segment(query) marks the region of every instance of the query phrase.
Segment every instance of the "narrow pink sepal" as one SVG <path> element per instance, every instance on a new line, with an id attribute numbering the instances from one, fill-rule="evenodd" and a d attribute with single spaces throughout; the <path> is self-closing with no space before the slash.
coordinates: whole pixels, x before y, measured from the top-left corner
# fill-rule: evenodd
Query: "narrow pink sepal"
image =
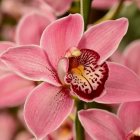
<path id="1" fill-rule="evenodd" d="M 128 45 L 123 54 L 123 64 L 130 68 L 131 69 L 137 74 L 140 76 L 140 67 L 138 59 L 139 61 L 140 59 L 140 40 L 136 40 L 134 41 Z"/>
<path id="2" fill-rule="evenodd" d="M 140 101 L 136 101 L 138 102 L 130 102 L 122 104 L 119 109 L 118 114 L 118 115 L 125 127 L 125 129 L 127 133 L 127 134 L 131 131 L 135 131 L 136 129 L 140 127 Z"/>
<path id="3" fill-rule="evenodd" d="M 140 99 L 140 80 L 138 76 L 132 71 L 126 67 L 122 65 L 115 63 L 108 62 L 109 71 L 109 75 L 108 79 L 105 84 L 106 94 L 100 97 L 95 99 L 97 102 L 104 103 L 120 103 L 134 101 L 139 101 Z"/>
<path id="4" fill-rule="evenodd" d="M 24 112 L 26 122 L 29 128 L 34 135 L 39 139 L 43 138 L 50 133 L 58 128 L 70 113 L 73 107 L 73 101 L 70 97 L 69 92 L 67 89 L 62 89 L 62 87 L 57 87 L 50 85 L 46 83 L 43 83 L 37 87 L 33 91 L 27 99 Z"/>
<path id="5" fill-rule="evenodd" d="M 55 85 L 60 85 L 58 82 L 55 71 L 54 72 L 51 66 L 47 56 L 44 50 L 42 49 L 38 46 L 33 45 L 29 45 L 27 46 L 22 46 L 8 49 L 1 57 L 1 58 L 7 66 L 13 70 L 16 73 L 24 78 L 26 78 L 30 80 L 39 81 L 45 81 L 51 83 Z"/>
<path id="6" fill-rule="evenodd" d="M 58 61 L 63 57 L 65 56 L 66 51 L 73 47 L 77 47 L 79 40 L 80 40 L 83 33 L 83 20 L 81 15 L 77 14 L 72 14 L 68 16 L 60 19 L 54 22 L 47 27 L 43 33 L 42 37 L 41 38 L 41 47 L 43 47 L 46 51 L 50 60 L 52 65 L 56 68 L 57 68 Z"/>
<path id="7" fill-rule="evenodd" d="M 39 45 L 41 34 L 42 36 L 42 33 L 47 26 L 51 23 L 52 19 L 50 19 L 46 16 L 40 12 L 32 12 L 28 14 L 27 14 L 21 18 L 21 19 L 17 27 L 16 34 L 16 42 L 21 45 L 32 44 L 34 44 Z"/>
<path id="8" fill-rule="evenodd" d="M 98 63 L 102 63 L 103 62 L 108 58 L 115 52 L 118 47 L 119 44 L 123 37 L 126 33 L 128 26 L 128 20 L 125 18 L 121 18 L 117 20 L 112 20 L 106 21 L 97 25 L 94 26 L 90 28 L 86 31 L 79 44 L 79 48 L 85 48 L 93 50 L 97 52 L 100 56 L 100 62 Z"/>
<path id="9" fill-rule="evenodd" d="M 97 109 L 87 109 L 89 110 L 84 110 L 80 111 L 78 115 L 79 115 L 80 122 L 81 122 L 86 132 L 90 135 L 92 139 L 101 140 L 124 140 L 125 136 L 125 134 L 123 130 L 123 127 L 120 120 L 113 114 L 103 110 Z"/>
<path id="10" fill-rule="evenodd" d="M 54 9 L 55 14 L 60 15 L 65 13 L 70 7 L 73 1 L 74 0 L 55 0 L 55 2 L 51 0 L 44 0 L 42 1 L 47 2 L 45 3 L 52 7 L 53 11 Z"/>
<path id="11" fill-rule="evenodd" d="M 21 105 L 24 103 L 26 98 L 29 93 L 34 87 L 34 86 L 33 82 L 25 80 L 26 79 L 21 78 L 14 74 L 8 74 L 0 78 L 0 108 L 8 107 L 12 107 L 16 106 Z"/>
<path id="12" fill-rule="evenodd" d="M 65 84 L 64 80 L 64 76 L 65 77 L 67 72 L 68 72 L 69 65 L 69 61 L 68 58 L 64 57 L 65 58 L 60 59 L 58 63 L 57 72 L 59 78 L 61 82 L 61 83 Z"/>

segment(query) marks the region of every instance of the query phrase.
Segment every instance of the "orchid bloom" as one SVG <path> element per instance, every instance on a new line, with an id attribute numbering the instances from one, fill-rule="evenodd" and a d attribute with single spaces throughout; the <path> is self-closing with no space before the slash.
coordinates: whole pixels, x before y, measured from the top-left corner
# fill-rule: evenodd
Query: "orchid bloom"
<path id="1" fill-rule="evenodd" d="M 140 101 L 136 101 L 138 102 L 130 102 L 122 104 L 119 109 L 118 112 L 117 116 L 114 114 L 103 110 L 97 109 L 95 109 L 83 110 L 79 112 L 79 118 L 86 132 L 90 135 L 92 139 L 101 140 L 139 140 L 140 138 Z"/>
<path id="2" fill-rule="evenodd" d="M 123 18 L 116 20 L 107 21 L 92 27 L 83 34 L 84 25 L 82 16 L 78 14 L 73 14 L 53 22 L 45 29 L 41 37 L 40 43 L 40 47 L 36 45 L 24 45 L 8 49 L 1 57 L 1 58 L 5 64 L 19 75 L 25 78 L 35 81 L 44 81 L 33 90 L 27 98 L 24 110 L 25 120 L 30 130 L 36 138 L 40 139 L 43 138 L 50 133 L 58 128 L 69 114 L 73 107 L 73 101 L 72 96 L 76 96 L 82 100 L 87 102 L 96 101 L 103 102 L 104 98 L 95 98 L 101 95 L 105 95 L 105 102 L 118 103 L 125 101 L 136 100 L 140 99 L 139 90 L 140 80 L 132 71 L 125 67 L 115 63 L 105 62 L 105 60 L 113 54 L 127 30 L 128 24 L 127 20 Z"/>

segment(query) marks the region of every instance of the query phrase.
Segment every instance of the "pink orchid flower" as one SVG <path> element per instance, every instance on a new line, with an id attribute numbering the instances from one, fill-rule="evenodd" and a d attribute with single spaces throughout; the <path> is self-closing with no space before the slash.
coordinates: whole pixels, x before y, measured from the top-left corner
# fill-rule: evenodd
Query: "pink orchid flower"
<path id="1" fill-rule="evenodd" d="M 94 26 L 83 34 L 84 23 L 80 14 L 73 14 L 58 20 L 49 25 L 44 31 L 41 37 L 40 45 L 41 47 L 34 45 L 23 45 L 19 47 L 8 49 L 1 57 L 4 63 L 19 75 L 25 78 L 35 81 L 44 81 L 33 90 L 28 97 L 25 104 L 25 109 L 24 113 L 26 122 L 30 130 L 35 136 L 37 138 L 43 138 L 50 133 L 58 128 L 69 114 L 73 107 L 73 100 L 71 96 L 77 96 L 82 100 L 88 102 L 95 101 L 109 103 L 115 103 L 140 99 L 139 90 L 140 80 L 132 71 L 125 67 L 118 64 L 107 62 L 104 61 L 113 54 L 127 30 L 128 24 L 127 20 L 123 18 L 116 20 L 110 20 Z M 101 98 L 104 94 L 105 98 Z"/>
<path id="2" fill-rule="evenodd" d="M 138 102 L 130 102 L 122 104 L 119 109 L 118 112 L 117 116 L 114 114 L 103 110 L 97 109 L 95 109 L 83 110 L 79 112 L 79 118 L 86 132 L 90 135 L 93 140 L 135 140 L 139 140 L 140 138 L 140 101 L 136 101 Z"/>

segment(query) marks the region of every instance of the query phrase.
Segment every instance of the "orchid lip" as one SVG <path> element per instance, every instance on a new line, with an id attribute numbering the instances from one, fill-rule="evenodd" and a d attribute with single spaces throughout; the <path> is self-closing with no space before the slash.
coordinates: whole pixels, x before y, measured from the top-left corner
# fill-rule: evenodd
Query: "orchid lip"
<path id="1" fill-rule="evenodd" d="M 101 94 L 104 88 L 105 81 L 107 80 L 108 74 L 108 68 L 105 62 L 101 65 L 98 65 L 97 63 L 100 57 L 95 51 L 90 50 L 86 49 L 82 49 L 81 51 L 80 49 L 81 54 L 77 56 L 73 57 L 72 56 L 68 58 L 69 60 L 69 64 L 68 71 L 66 75 L 64 80 L 66 84 L 70 85 L 72 91 L 81 99 L 87 102 L 88 101 L 92 101 L 93 99 Z"/>

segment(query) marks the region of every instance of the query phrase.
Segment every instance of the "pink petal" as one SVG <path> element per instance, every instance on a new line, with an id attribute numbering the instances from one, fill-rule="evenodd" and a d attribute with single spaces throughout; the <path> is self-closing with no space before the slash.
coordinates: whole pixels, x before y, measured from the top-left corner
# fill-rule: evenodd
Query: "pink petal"
<path id="1" fill-rule="evenodd" d="M 92 5 L 92 7 L 99 9 L 103 9 L 104 10 L 108 9 L 114 5 L 114 4 L 118 2 L 118 0 L 93 0 Z"/>
<path id="2" fill-rule="evenodd" d="M 2 55 L 1 58 L 7 65 L 8 66 L 15 72 L 21 76 L 31 80 L 38 81 L 45 81 L 51 83 L 55 85 L 60 85 L 57 80 L 56 74 L 52 69 L 52 67 L 51 67 L 47 56 L 44 50 L 40 48 L 37 46 L 31 46 L 27 45 L 29 46 L 22 46 L 14 48 L 11 48 Z"/>
<path id="3" fill-rule="evenodd" d="M 23 45 L 34 44 L 39 45 L 40 39 L 41 36 L 44 29 L 51 23 L 52 19 L 49 18 L 44 14 L 37 12 L 32 12 L 24 16 L 23 17 L 20 21 L 17 27 L 16 34 L 16 42 L 19 44 Z"/>
<path id="4" fill-rule="evenodd" d="M 108 79 L 105 84 L 106 94 L 100 97 L 95 99 L 97 102 L 108 103 L 119 103 L 133 101 L 139 101 L 140 99 L 140 80 L 138 76 L 132 71 L 126 67 L 122 65 L 108 62 L 109 71 L 109 75 Z"/>
<path id="5" fill-rule="evenodd" d="M 134 41 L 129 45 L 128 46 L 125 50 L 123 54 L 123 58 L 124 62 L 123 63 L 128 67 L 131 69 L 140 76 L 140 67 L 138 59 L 139 61 L 140 59 L 140 40 L 135 40 L 137 41 Z"/>
<path id="6" fill-rule="evenodd" d="M 69 91 L 66 89 L 62 89 L 62 87 L 57 87 L 50 85 L 46 83 L 44 83 L 40 85 L 34 90 L 33 91 L 28 98 L 25 105 L 25 112 L 24 112 L 26 123 L 27 123 L 29 128 L 34 135 L 38 138 L 43 138 L 48 134 L 55 130 L 59 127 L 69 114 L 71 112 L 73 105 L 73 101 L 70 97 L 69 95 Z"/>
<path id="7" fill-rule="evenodd" d="M 136 102 L 131 102 L 122 104 L 119 109 L 118 115 L 121 120 L 123 123 L 128 134 L 130 131 L 135 131 L 136 129 L 140 127 L 140 101 Z"/>
<path id="8" fill-rule="evenodd" d="M 79 48 L 84 48 L 91 49 L 95 51 L 99 54 L 101 58 L 100 59 L 101 63 L 111 56 L 116 50 L 117 49 L 119 44 L 123 37 L 126 33 L 128 26 L 128 22 L 126 18 L 120 18 L 122 19 L 106 21 L 100 24 L 96 25 L 92 27 L 86 32 L 85 33 L 81 40 L 79 44 Z"/>
<path id="9" fill-rule="evenodd" d="M 34 86 L 33 82 L 29 81 L 28 81 L 17 76 L 13 74 L 9 74 L 7 75 L 6 75 L 0 78 L 0 108 L 6 107 L 10 107 L 17 106 L 23 104 L 26 98 L 29 93 L 34 87 Z"/>
<path id="10" fill-rule="evenodd" d="M 69 64 L 69 60 L 65 57 L 59 60 L 61 61 L 58 62 L 58 66 L 57 70 L 58 76 L 61 82 L 61 83 L 65 84 L 64 79 L 65 76 L 68 71 Z"/>
<path id="11" fill-rule="evenodd" d="M 0 115 L 0 136 L 1 140 L 12 140 L 14 135 L 15 135 L 15 134 L 17 127 L 17 122 L 11 114 L 6 112 L 1 112 Z"/>
<path id="12" fill-rule="evenodd" d="M 6 41 L 0 41 L 0 54 L 1 54 L 9 48 L 15 47 L 16 44 L 12 42 Z"/>
<path id="13" fill-rule="evenodd" d="M 78 14 L 74 14 L 60 19 L 54 22 L 49 26 L 45 29 L 41 38 L 41 45 L 46 51 L 50 60 L 51 60 L 52 65 L 56 68 L 57 66 L 57 64 L 60 58 L 64 57 L 65 54 L 70 48 L 75 47 L 76 47 L 82 35 L 83 31 L 83 21 L 82 17 Z"/>
<path id="14" fill-rule="evenodd" d="M 66 83 L 71 85 L 71 90 L 82 100 L 86 102 L 92 102 L 94 98 L 95 98 L 101 95 L 104 89 L 104 85 L 108 77 L 108 67 L 106 63 L 101 64 L 103 65 L 98 65 L 97 63 L 100 57 L 95 51 L 86 49 L 83 49 L 79 51 L 81 51 L 81 55 L 77 57 L 73 57 L 69 58 L 69 71 L 65 77 L 65 81 Z"/>
<path id="15" fill-rule="evenodd" d="M 73 1 L 74 0 L 54 0 L 56 1 L 48 0 L 41 0 L 47 3 L 45 4 L 47 4 L 52 7 L 56 14 L 59 15 L 64 14 L 70 7 Z"/>
<path id="16" fill-rule="evenodd" d="M 122 64 L 122 58 L 123 60 L 122 51 L 121 53 L 118 49 L 117 52 L 116 50 L 114 54 L 113 52 L 113 56 L 112 54 L 110 58 L 109 58 L 111 62 L 116 62 Z"/>
<path id="17" fill-rule="evenodd" d="M 91 137 L 92 138 L 98 140 L 124 140 L 125 136 L 123 128 L 121 123 L 119 119 L 113 114 L 103 110 L 97 109 L 91 109 L 87 110 L 83 110 L 79 112 L 79 118 L 85 130 Z"/>
<path id="18" fill-rule="evenodd" d="M 0 55 L 9 48 L 11 48 L 15 47 L 15 44 L 13 42 L 5 41 L 1 41 L 0 44 Z M 4 71 L 2 72 L 7 71 L 8 71 L 8 69 L 6 65 L 0 60 L 0 69 Z"/>

